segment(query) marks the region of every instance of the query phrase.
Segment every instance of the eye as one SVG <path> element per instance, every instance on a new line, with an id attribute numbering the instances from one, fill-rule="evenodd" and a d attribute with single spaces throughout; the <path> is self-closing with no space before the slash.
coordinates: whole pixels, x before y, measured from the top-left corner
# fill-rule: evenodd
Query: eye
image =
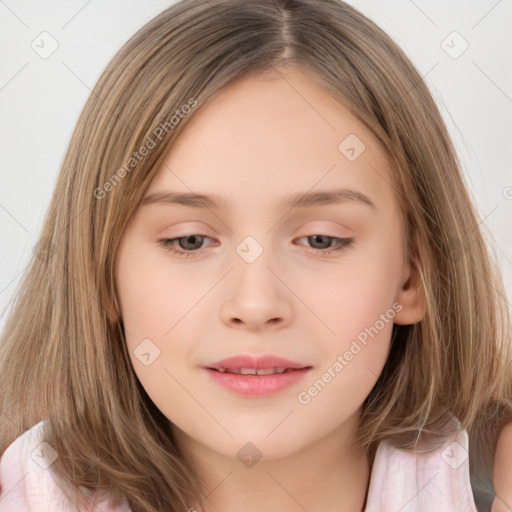
<path id="1" fill-rule="evenodd" d="M 179 237 L 171 239 L 164 239 L 159 241 L 160 245 L 161 245 L 169 251 L 174 254 L 181 257 L 189 257 L 194 255 L 198 248 L 200 248 L 205 238 L 209 238 L 208 236 L 199 234 L 186 235 L 188 236 Z M 176 247 L 176 242 L 178 242 L 182 249 Z"/>
<path id="2" fill-rule="evenodd" d="M 348 247 L 353 243 L 353 238 L 339 238 L 326 235 L 316 234 L 300 238 L 299 240 L 306 239 L 314 244 L 318 244 L 323 247 L 317 248 L 313 246 L 313 252 L 329 255 L 341 252 Z M 332 242 L 336 242 L 333 247 Z M 327 242 L 328 246 L 324 247 Z"/>
<path id="3" fill-rule="evenodd" d="M 172 253 L 180 257 L 189 257 L 194 255 L 201 247 L 205 239 L 209 239 L 208 235 L 196 234 L 186 236 L 160 240 L 158 243 Z M 311 241 L 314 245 L 318 244 L 322 247 L 317 248 L 311 247 L 312 252 L 328 255 L 338 253 L 350 246 L 353 242 L 353 238 L 339 238 L 326 235 L 315 234 L 298 239 L 298 240 L 307 239 L 309 243 Z"/>

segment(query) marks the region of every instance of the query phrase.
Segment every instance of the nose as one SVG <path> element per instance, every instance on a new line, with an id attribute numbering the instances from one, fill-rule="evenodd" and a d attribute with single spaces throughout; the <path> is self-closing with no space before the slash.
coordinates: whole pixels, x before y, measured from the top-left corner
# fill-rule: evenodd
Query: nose
<path id="1" fill-rule="evenodd" d="M 280 329 L 291 323 L 293 312 L 291 298 L 293 294 L 287 286 L 286 272 L 282 271 L 276 263 L 272 264 L 270 256 L 264 251 L 256 261 L 248 263 L 241 259 L 236 263 L 235 267 L 226 280 L 222 303 L 220 312 L 222 321 L 230 327 L 258 332 L 268 329 Z"/>

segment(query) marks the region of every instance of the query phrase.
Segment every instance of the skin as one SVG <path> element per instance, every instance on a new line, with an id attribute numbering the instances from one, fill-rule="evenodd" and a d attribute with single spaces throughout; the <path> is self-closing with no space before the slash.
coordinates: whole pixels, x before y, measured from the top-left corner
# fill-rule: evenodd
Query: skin
<path id="1" fill-rule="evenodd" d="M 164 190 L 217 194 L 231 203 L 230 208 L 218 210 L 159 204 L 141 206 L 123 236 L 116 264 L 116 279 L 128 346 L 134 370 L 151 399 L 169 420 L 178 441 L 193 461 L 210 494 L 203 504 L 209 512 L 272 510 L 291 512 L 307 510 L 348 511 L 361 510 L 370 476 L 367 454 L 353 441 L 362 403 L 375 384 L 387 358 L 393 323 L 410 324 L 421 320 L 425 310 L 415 266 L 404 259 L 403 231 L 386 156 L 371 133 L 309 76 L 291 66 L 277 74 L 275 70 L 230 84 L 191 118 L 145 195 Z M 297 384 L 269 397 L 240 397 L 214 383 L 202 366 L 236 354 L 273 354 L 314 367 L 304 379 Z M 298 402 L 297 394 L 307 389 L 346 352 L 357 335 L 375 323 L 396 301 L 402 308 L 307 405 Z M 291 210 L 281 202 L 291 194 L 336 188 L 352 188 L 370 197 L 375 209 L 356 201 Z M 206 234 L 203 244 L 183 240 L 173 248 L 194 253 L 188 258 L 179 257 L 158 244 L 158 240 Z M 247 236 L 252 236 L 264 250 L 254 262 L 248 264 L 235 250 Z M 352 162 L 337 147 L 349 134 L 355 134 L 367 148 Z M 143 365 L 133 352 L 148 337 L 161 353 L 149 366 Z M 328 241 L 316 240 L 313 234 L 353 239 L 353 243 L 331 256 L 320 251 L 333 250 Z M 253 467 L 245 466 L 236 453 L 250 441 L 262 455 Z"/>
<path id="2" fill-rule="evenodd" d="M 496 497 L 492 503 L 491 512 L 510 512 L 512 509 L 512 422 L 508 422 L 503 428 L 498 437 L 494 462 L 493 473 L 493 485 Z"/>

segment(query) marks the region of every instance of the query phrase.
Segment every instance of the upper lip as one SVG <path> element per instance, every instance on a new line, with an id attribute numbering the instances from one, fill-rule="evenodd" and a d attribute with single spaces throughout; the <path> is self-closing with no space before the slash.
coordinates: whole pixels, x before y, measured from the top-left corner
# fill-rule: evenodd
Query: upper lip
<path id="1" fill-rule="evenodd" d="M 262 369 L 282 368 L 291 369 L 298 369 L 311 367 L 308 365 L 302 364 L 287 359 L 272 355 L 255 356 L 247 355 L 238 355 L 233 357 L 227 358 L 205 366 L 206 368 L 215 369 L 237 369 L 241 368 Z"/>

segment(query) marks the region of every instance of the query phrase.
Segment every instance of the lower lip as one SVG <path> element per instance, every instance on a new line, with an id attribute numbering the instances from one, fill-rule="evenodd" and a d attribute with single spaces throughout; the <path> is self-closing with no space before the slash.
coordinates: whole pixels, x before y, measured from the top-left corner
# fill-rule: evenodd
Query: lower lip
<path id="1" fill-rule="evenodd" d="M 243 375 L 219 371 L 206 368 L 206 370 L 214 381 L 231 391 L 246 396 L 265 396 L 274 394 L 295 384 L 302 379 L 311 368 L 306 368 L 285 372 L 280 374 L 262 375 Z"/>

